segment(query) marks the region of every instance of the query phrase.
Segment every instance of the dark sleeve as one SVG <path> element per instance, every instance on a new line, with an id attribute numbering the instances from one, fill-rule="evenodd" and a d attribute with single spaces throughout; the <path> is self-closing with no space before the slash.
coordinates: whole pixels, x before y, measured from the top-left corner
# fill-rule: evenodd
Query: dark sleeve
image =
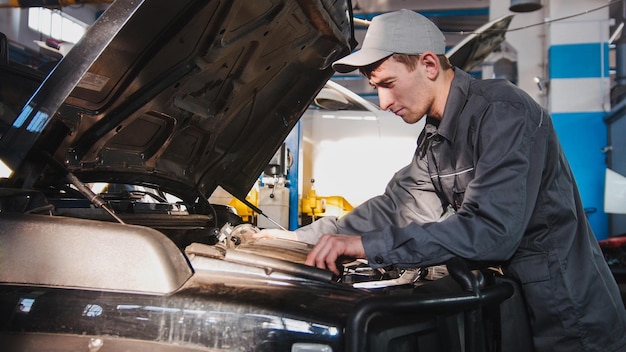
<path id="1" fill-rule="evenodd" d="M 368 259 L 373 266 L 385 266 L 393 264 L 409 266 L 423 266 L 441 263 L 456 255 L 470 260 L 497 261 L 505 260 L 511 257 L 519 245 L 532 212 L 541 182 L 541 175 L 543 168 L 547 130 L 543 123 L 543 113 L 539 107 L 530 108 L 521 103 L 496 102 L 490 104 L 478 119 L 475 135 L 471 139 L 476 157 L 474 175 L 465 188 L 463 201 L 456 214 L 441 222 L 424 224 L 411 223 L 406 226 L 388 226 L 380 231 L 373 231 L 363 235 L 363 243 Z"/>

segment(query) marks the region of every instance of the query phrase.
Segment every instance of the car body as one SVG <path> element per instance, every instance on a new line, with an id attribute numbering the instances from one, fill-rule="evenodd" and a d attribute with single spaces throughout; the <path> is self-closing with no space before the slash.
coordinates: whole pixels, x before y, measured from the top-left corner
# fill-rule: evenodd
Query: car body
<path id="1" fill-rule="evenodd" d="M 363 260 L 343 264 L 343 276 L 302 264 L 311 246 L 294 241 L 254 238 L 255 226 L 233 223 L 232 214 L 209 203 L 207 198 L 218 185 L 243 198 L 309 104 L 332 74 L 331 63 L 354 48 L 350 2 L 342 1 L 197 1 L 114 1 L 87 33 L 47 76 L 4 63 L 0 66 L 3 81 L 22 82 L 25 93 L 13 101 L 3 97 L 0 131 L 0 156 L 13 172 L 0 187 L 0 344 L 9 351 L 311 351 L 406 351 L 421 348 L 453 351 L 474 346 L 500 345 L 499 304 L 515 294 L 515 285 L 486 270 L 470 270 L 462 261 L 448 262 L 449 277 L 429 281 L 427 268 L 390 268 L 372 271 Z"/>

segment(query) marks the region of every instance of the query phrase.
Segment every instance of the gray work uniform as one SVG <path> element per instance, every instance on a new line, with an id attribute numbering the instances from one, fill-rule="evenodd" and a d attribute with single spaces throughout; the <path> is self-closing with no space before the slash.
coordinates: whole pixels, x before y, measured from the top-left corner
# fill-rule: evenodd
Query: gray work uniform
<path id="1" fill-rule="evenodd" d="M 499 262 L 508 274 L 520 281 L 528 305 L 535 347 L 539 351 L 614 351 L 626 349 L 626 316 L 619 290 L 587 221 L 575 181 L 555 133 L 550 116 L 528 95 L 505 80 L 474 80 L 465 72 L 455 69 L 455 75 L 440 124 L 430 118 L 420 139 L 433 185 L 443 202 L 456 208 L 457 213 L 441 222 L 399 224 L 392 222 L 382 228 L 362 233 L 362 240 L 370 265 L 377 267 L 392 265 L 419 267 L 442 263 L 455 255 L 471 260 Z"/>

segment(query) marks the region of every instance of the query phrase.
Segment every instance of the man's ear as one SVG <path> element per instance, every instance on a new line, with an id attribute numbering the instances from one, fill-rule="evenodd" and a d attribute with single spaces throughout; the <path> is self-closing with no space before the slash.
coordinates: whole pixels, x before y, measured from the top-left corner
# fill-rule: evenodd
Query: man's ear
<path id="1" fill-rule="evenodd" d="M 440 68 L 440 64 L 439 59 L 433 52 L 428 51 L 423 53 L 420 57 L 422 63 L 426 69 L 427 77 L 434 80 L 437 76 L 439 72 Z"/>

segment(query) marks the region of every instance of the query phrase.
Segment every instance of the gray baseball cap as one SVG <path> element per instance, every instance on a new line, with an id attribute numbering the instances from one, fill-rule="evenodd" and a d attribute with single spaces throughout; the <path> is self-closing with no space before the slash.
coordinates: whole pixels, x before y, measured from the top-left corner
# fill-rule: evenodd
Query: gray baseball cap
<path id="1" fill-rule="evenodd" d="M 406 54 L 419 54 L 430 51 L 438 55 L 445 54 L 445 37 L 436 25 L 424 16 L 414 11 L 404 9 L 379 15 L 373 18 L 366 33 L 361 49 L 333 63 L 333 67 L 337 72 L 346 73 L 388 57 L 395 53 Z"/>

